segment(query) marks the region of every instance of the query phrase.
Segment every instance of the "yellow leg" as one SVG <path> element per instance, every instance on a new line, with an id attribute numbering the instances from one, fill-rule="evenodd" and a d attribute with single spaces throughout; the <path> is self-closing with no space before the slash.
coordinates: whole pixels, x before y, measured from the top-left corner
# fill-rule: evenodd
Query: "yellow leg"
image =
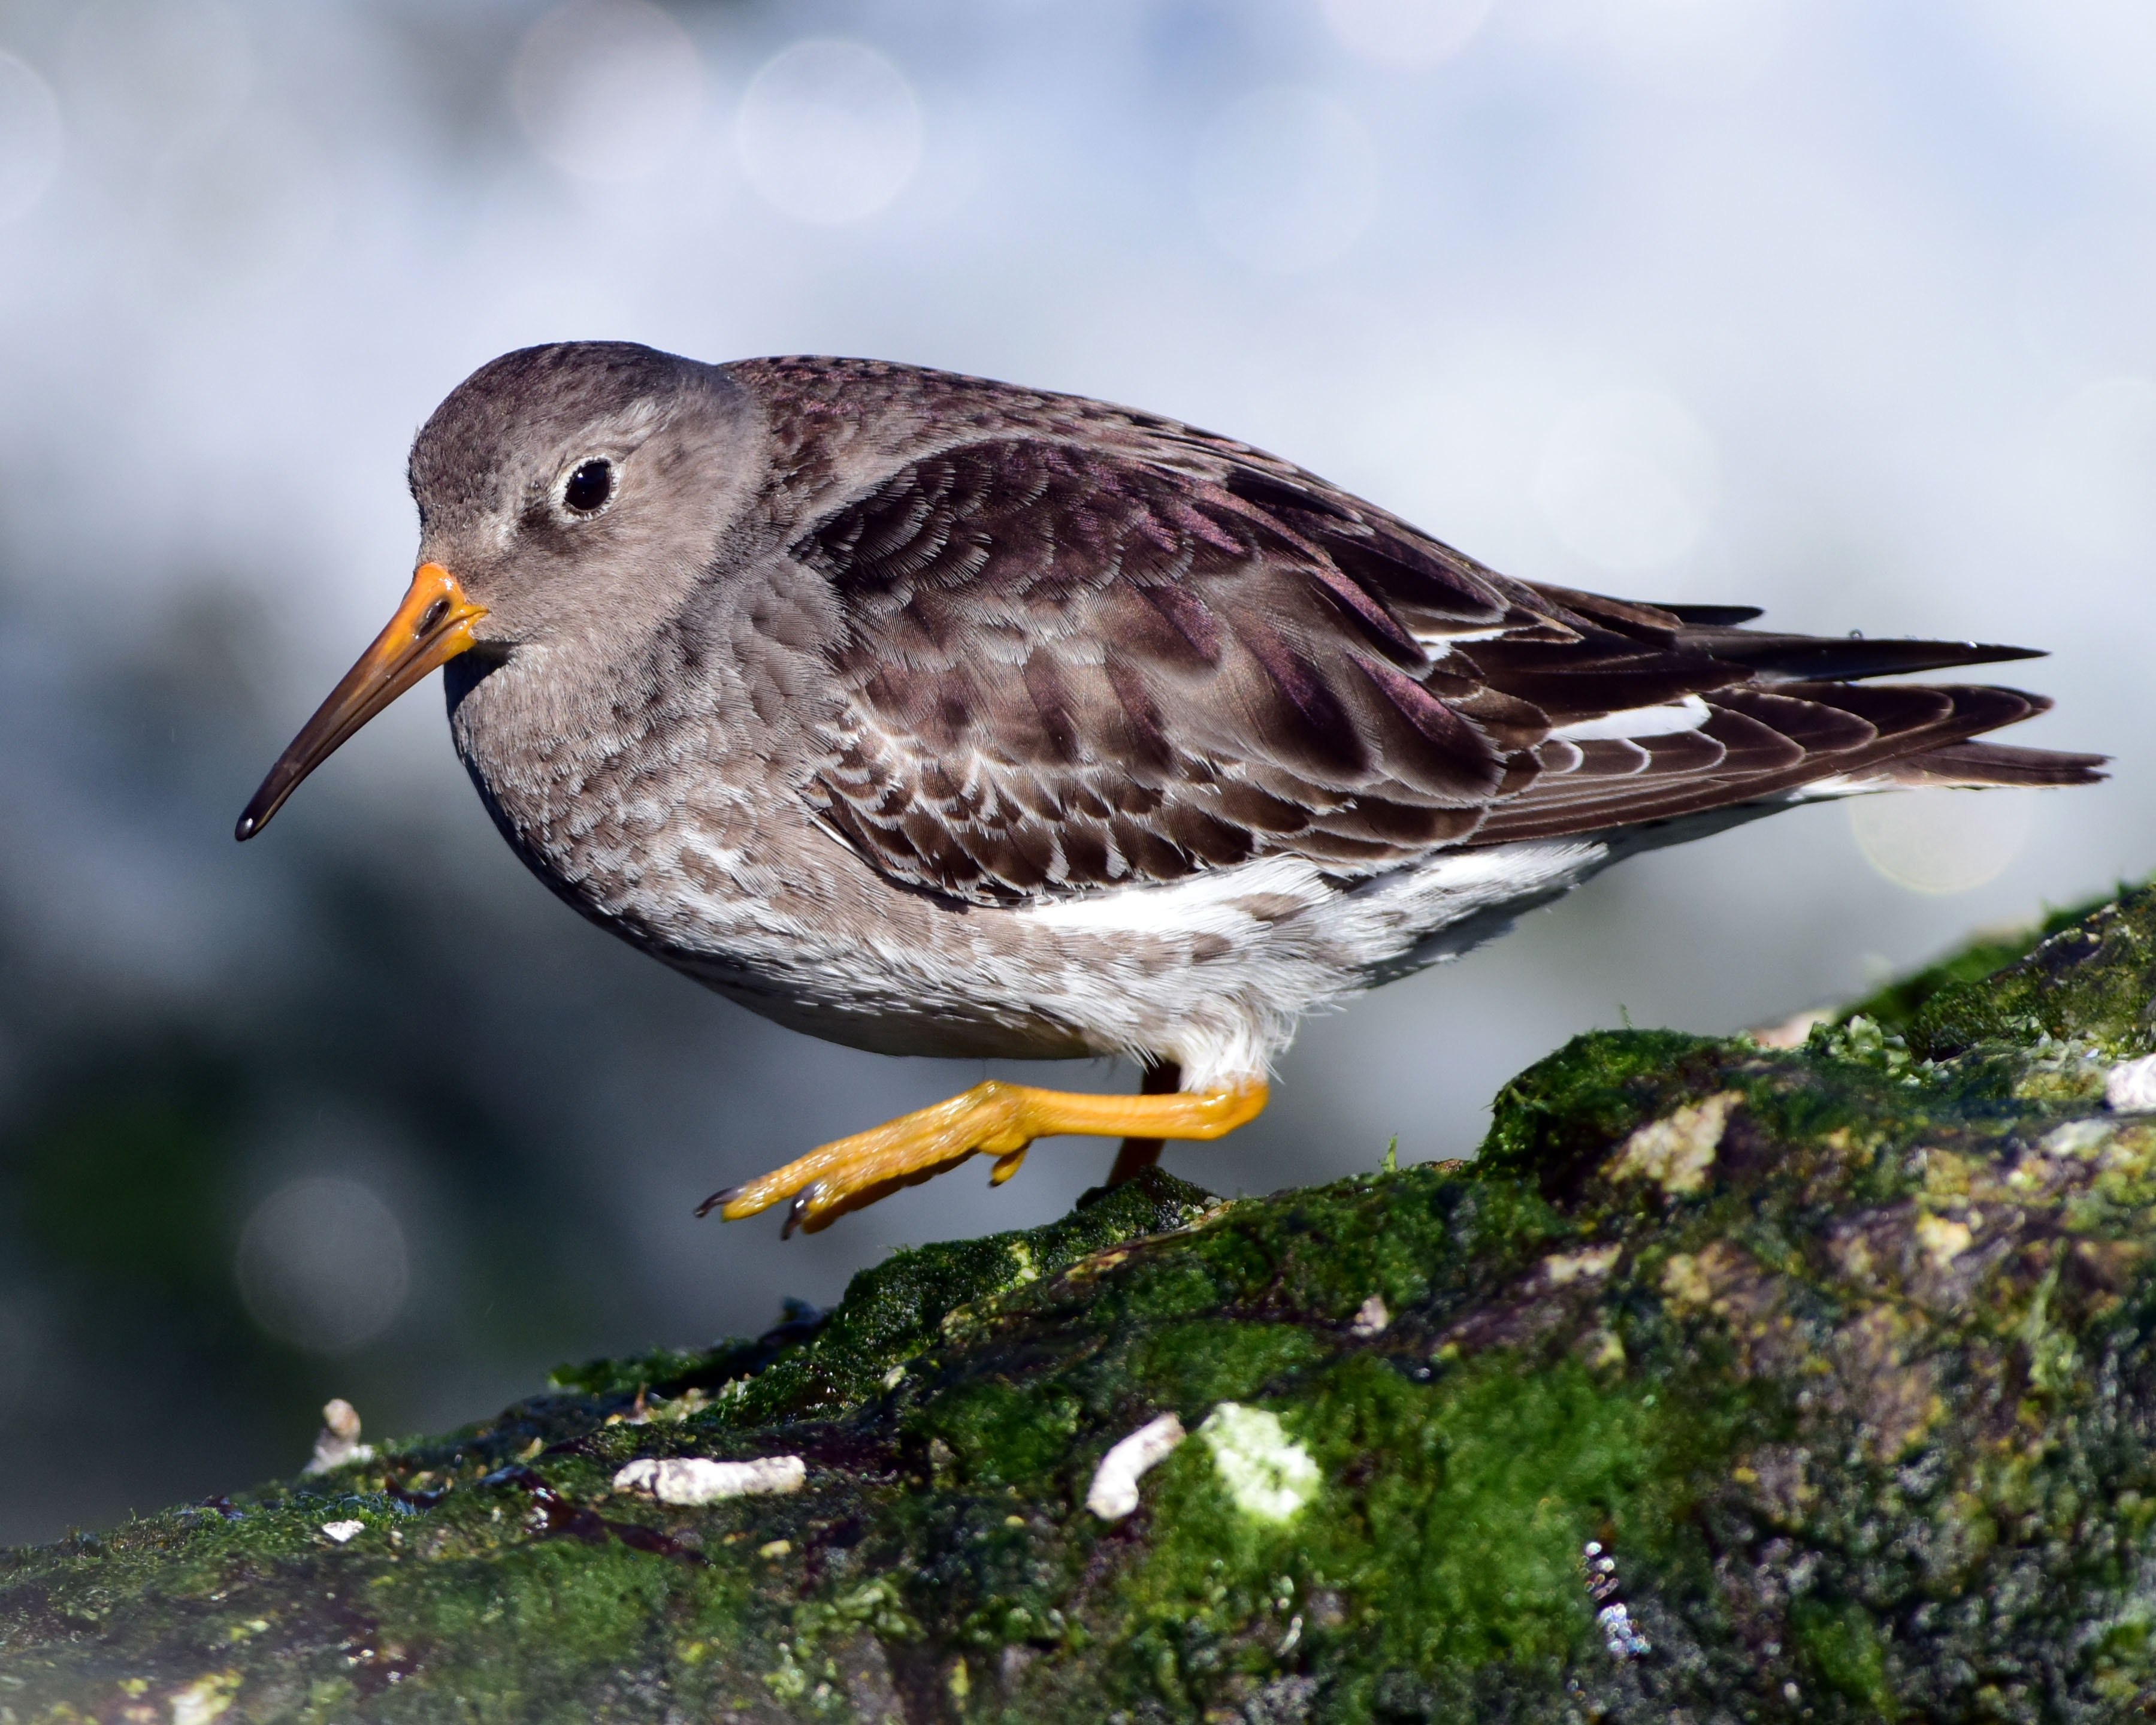
<path id="1" fill-rule="evenodd" d="M 725 1220 L 739 1220 L 791 1198 L 785 1234 L 800 1226 L 814 1232 L 848 1210 L 865 1206 L 901 1186 L 924 1180 L 981 1152 L 998 1158 L 991 1181 L 999 1185 L 1016 1171 L 1036 1137 L 1067 1134 L 1203 1140 L 1218 1138 L 1255 1117 L 1267 1104 L 1267 1086 L 1255 1081 L 1205 1092 L 1130 1096 L 1060 1092 L 989 1081 L 951 1099 L 817 1148 L 776 1172 L 716 1194 L 698 1209 L 701 1215 L 717 1208 Z"/>

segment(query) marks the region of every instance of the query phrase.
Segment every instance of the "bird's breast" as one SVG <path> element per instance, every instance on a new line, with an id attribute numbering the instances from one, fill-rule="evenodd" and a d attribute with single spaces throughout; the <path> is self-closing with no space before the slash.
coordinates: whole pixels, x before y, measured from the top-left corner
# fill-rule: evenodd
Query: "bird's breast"
<path id="1" fill-rule="evenodd" d="M 449 685 L 452 738 L 482 798 L 512 849 L 551 886 L 593 915 L 645 922 L 651 894 L 699 899 L 727 892 L 747 834 L 740 829 L 753 804 L 762 764 L 719 720 L 720 704 L 686 702 L 647 676 L 562 675 L 560 653 L 520 652 L 506 662 Z"/>

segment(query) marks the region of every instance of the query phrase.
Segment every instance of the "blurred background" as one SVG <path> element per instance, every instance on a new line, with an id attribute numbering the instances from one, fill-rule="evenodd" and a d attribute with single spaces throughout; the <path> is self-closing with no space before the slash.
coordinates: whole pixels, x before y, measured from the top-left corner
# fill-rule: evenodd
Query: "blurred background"
<path id="1" fill-rule="evenodd" d="M 627 336 L 708 359 L 788 351 L 876 354 L 1134 403 L 1270 447 L 1516 574 L 1647 598 L 1763 603 L 1784 626 L 2016 640 L 2055 653 L 2013 674 L 2061 703 L 2015 740 L 2117 752 L 2117 777 L 2091 792 L 1918 797 L 1808 810 L 1620 870 L 1498 945 L 1308 1026 L 1262 1122 L 1218 1147 L 1170 1147 L 1169 1168 L 1224 1193 L 1296 1183 L 1472 1149 L 1497 1086 L 1576 1031 L 1622 1021 L 1725 1032 L 1854 993 L 1980 926 L 2028 918 L 2156 866 L 2146 710 L 2156 529 L 2156 11 L 2128 0 L 918 0 L 911 5 L 383 0 L 0 0 L 0 1541 L 34 1541 L 297 1467 L 328 1394 L 352 1399 L 374 1437 L 484 1417 L 565 1359 L 762 1329 L 788 1294 L 824 1304 L 896 1245 L 1050 1219 L 1106 1169 L 1111 1146 L 1051 1142 L 997 1193 L 980 1163 L 783 1246 L 772 1218 L 724 1228 L 690 1214 L 711 1189 L 979 1079 L 983 1067 L 856 1055 L 775 1029 L 618 945 L 557 905 L 501 845 L 453 757 L 431 683 L 372 726 L 244 850 L 230 826 L 268 762 L 402 594 L 414 541 L 401 467 L 413 429 L 461 376 L 502 349 L 556 337 Z M 1106 1087 L 1128 1072 L 998 1069 Z"/>

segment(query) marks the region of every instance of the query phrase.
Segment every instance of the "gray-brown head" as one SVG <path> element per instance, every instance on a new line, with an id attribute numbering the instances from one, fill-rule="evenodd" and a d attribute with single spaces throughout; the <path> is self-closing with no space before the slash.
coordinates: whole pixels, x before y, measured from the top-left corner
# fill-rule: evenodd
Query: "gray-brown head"
<path id="1" fill-rule="evenodd" d="M 238 823 L 240 839 L 257 833 L 306 775 L 391 701 L 448 660 L 475 649 L 491 656 L 623 635 L 672 610 L 705 569 L 742 500 L 757 414 L 725 370 L 624 342 L 578 342 L 521 349 L 485 364 L 444 399 L 416 437 L 408 470 L 422 535 L 417 570 L 405 598 L 388 625 L 280 757 Z"/>

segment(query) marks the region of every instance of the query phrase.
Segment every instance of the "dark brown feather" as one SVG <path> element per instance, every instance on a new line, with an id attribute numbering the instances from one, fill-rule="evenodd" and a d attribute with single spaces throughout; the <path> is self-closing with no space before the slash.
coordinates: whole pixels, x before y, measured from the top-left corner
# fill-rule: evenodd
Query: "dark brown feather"
<path id="1" fill-rule="evenodd" d="M 2015 783 L 2079 782 L 2096 758 L 2005 750 L 1967 739 L 2042 709 L 2041 699 L 2005 690 L 1861 685 L 1840 680 L 2025 655 L 1962 644 L 1807 638 L 1746 630 L 1748 607 L 1650 605 L 1509 580 L 1342 491 L 1255 452 L 1155 420 L 1122 419 L 1107 431 L 1046 416 L 1039 432 L 1006 429 L 924 456 L 822 515 L 789 549 L 830 584 L 844 625 L 829 654 L 842 696 L 825 764 L 808 793 L 833 829 L 891 876 L 980 903 L 1177 878 L 1270 853 L 1296 854 L 1350 875 L 1393 866 L 1441 847 L 1592 833 L 1778 798 L 1821 777 L 1867 773 Z M 1564 739 L 1553 730 L 1686 701 L 1706 702 L 1705 721 L 1662 736 Z"/>

